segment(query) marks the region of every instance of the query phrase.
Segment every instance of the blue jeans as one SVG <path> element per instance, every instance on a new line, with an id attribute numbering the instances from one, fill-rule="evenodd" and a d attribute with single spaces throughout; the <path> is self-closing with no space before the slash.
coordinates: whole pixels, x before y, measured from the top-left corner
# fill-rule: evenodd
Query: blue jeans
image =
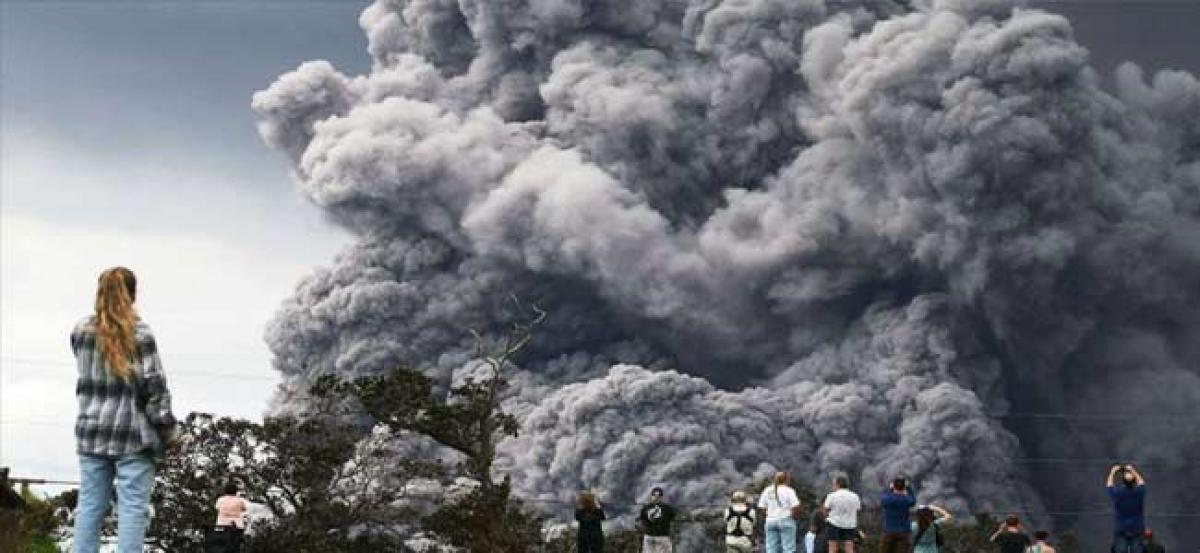
<path id="1" fill-rule="evenodd" d="M 1114 537 L 1112 548 L 1112 553 L 1143 553 L 1144 549 L 1144 538 L 1140 535 L 1126 536 L 1128 535 L 1119 534 Z"/>
<path id="2" fill-rule="evenodd" d="M 146 455 L 131 455 L 115 459 L 88 455 L 79 455 L 81 478 L 74 530 L 74 553 L 98 553 L 101 525 L 109 507 L 114 481 L 117 495 L 118 553 L 142 553 L 145 535 L 149 520 L 149 503 L 154 481 L 155 467 L 153 461 Z"/>
<path id="3" fill-rule="evenodd" d="M 781 519 L 775 520 L 768 520 L 765 525 L 766 539 L 766 553 L 796 553 L 796 521 L 789 517 Z"/>

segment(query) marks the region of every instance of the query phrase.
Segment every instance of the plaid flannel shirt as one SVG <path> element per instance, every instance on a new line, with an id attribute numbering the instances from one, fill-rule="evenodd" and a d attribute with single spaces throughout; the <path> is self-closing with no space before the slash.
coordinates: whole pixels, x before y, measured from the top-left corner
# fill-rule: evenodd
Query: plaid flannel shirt
<path id="1" fill-rule="evenodd" d="M 78 372 L 76 392 L 79 408 L 75 429 L 78 453 L 109 457 L 117 457 L 148 452 L 157 457 L 162 455 L 175 430 L 176 421 L 171 409 L 171 400 L 152 333 L 147 325 L 139 320 L 134 329 L 139 356 L 131 362 L 135 377 L 128 382 L 109 374 L 97 344 L 94 317 L 88 317 L 77 324 L 70 337 Z"/>

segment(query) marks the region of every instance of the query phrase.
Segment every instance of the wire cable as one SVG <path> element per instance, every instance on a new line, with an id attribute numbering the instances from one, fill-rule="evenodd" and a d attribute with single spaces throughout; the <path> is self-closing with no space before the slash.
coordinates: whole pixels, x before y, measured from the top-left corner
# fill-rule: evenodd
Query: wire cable
<path id="1" fill-rule="evenodd" d="M 184 378 L 190 378 L 213 377 L 246 380 L 267 381 L 276 382 L 281 378 L 264 375 L 234 373 L 225 371 L 174 370 L 168 369 L 164 371 L 168 379 L 177 376 Z M 75 367 L 74 362 L 55 360 L 42 360 L 14 357 L 0 357 L 0 361 L 9 364 L 40 366 Z M 62 376 L 67 376 L 71 373 L 63 372 Z"/>

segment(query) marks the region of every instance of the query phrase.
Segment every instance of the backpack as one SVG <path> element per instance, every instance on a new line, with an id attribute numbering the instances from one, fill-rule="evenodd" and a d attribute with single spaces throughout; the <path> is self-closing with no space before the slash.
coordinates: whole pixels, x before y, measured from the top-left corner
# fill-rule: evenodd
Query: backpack
<path id="1" fill-rule="evenodd" d="M 726 533 L 728 536 L 741 537 L 747 536 L 753 532 L 753 519 L 748 508 L 742 511 L 736 511 L 732 508 L 727 508 L 725 520 L 726 522 Z M 749 523 L 750 531 L 743 530 L 743 521 Z"/>

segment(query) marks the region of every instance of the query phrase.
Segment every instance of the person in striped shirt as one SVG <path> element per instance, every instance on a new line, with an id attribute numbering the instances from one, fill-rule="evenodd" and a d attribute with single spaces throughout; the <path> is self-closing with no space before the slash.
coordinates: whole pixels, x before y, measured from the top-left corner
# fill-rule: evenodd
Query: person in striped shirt
<path id="1" fill-rule="evenodd" d="M 79 409 L 75 429 L 81 476 L 74 535 L 74 553 L 94 553 L 98 552 L 101 523 L 109 505 L 115 479 L 117 498 L 118 553 L 141 553 L 149 517 L 149 503 L 154 480 L 155 462 L 162 457 L 177 434 L 176 421 L 171 409 L 171 398 L 158 354 L 154 336 L 135 310 L 136 276 L 123 266 L 104 271 L 99 278 L 94 313 L 78 323 L 71 332 L 70 341 L 77 368 L 76 395 Z"/>

